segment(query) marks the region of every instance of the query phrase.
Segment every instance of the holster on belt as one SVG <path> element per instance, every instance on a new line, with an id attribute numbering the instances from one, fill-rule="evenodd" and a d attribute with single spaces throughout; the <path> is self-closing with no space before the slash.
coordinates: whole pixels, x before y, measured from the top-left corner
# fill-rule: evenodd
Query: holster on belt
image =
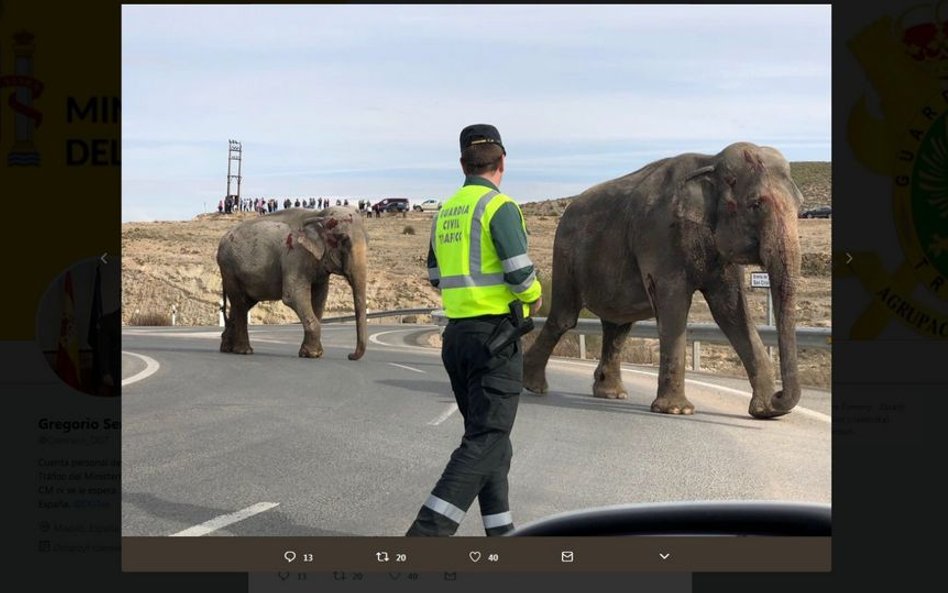
<path id="1" fill-rule="evenodd" d="M 516 300 L 509 303 L 510 315 L 500 322 L 490 336 L 486 344 L 488 354 L 491 358 L 521 337 L 534 329 L 534 323 L 532 318 L 523 316 L 523 302 Z"/>

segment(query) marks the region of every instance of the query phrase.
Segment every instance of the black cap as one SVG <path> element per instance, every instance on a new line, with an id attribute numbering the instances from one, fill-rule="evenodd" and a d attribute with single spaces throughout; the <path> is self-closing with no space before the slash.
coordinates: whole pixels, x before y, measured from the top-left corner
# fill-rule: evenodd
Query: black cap
<path id="1" fill-rule="evenodd" d="M 461 151 L 470 146 L 485 143 L 490 143 L 498 145 L 503 149 L 504 155 L 506 155 L 506 151 L 502 144 L 501 137 L 496 127 L 488 124 L 476 124 L 465 127 L 460 134 L 460 145 Z"/>

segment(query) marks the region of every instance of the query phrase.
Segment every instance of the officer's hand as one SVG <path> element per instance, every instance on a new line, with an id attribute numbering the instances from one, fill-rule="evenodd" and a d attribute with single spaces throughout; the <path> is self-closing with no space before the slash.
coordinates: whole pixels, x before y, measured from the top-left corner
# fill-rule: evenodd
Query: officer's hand
<path id="1" fill-rule="evenodd" d="M 537 314 L 542 306 L 542 295 L 535 302 L 530 304 L 530 315 L 533 316 Z"/>

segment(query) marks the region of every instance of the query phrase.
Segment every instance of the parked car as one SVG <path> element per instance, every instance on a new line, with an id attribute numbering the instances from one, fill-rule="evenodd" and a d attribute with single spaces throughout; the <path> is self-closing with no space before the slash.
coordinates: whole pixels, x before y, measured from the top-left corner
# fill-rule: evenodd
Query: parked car
<path id="1" fill-rule="evenodd" d="M 381 200 L 372 206 L 373 212 L 406 212 L 410 210 L 409 200 L 406 198 L 386 198 Z"/>
<path id="2" fill-rule="evenodd" d="M 800 218 L 831 218 L 832 210 L 830 206 L 823 206 L 804 211 L 800 214 Z"/>
<path id="3" fill-rule="evenodd" d="M 434 199 L 429 199 L 424 201 L 419 204 L 414 205 L 413 209 L 418 212 L 433 211 L 438 211 L 441 207 L 441 201 Z"/>

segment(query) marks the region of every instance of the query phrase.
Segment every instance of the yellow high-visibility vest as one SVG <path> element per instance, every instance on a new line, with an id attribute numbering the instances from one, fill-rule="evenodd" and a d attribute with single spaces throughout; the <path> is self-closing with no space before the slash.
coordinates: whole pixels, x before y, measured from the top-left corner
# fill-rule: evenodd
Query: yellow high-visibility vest
<path id="1" fill-rule="evenodd" d="M 437 260 L 438 286 L 441 292 L 445 314 L 448 318 L 463 318 L 494 314 L 505 314 L 509 312 L 509 303 L 519 298 L 504 281 L 504 269 L 490 235 L 490 223 L 493 216 L 501 206 L 509 202 L 520 208 L 510 197 L 481 185 L 472 184 L 463 187 L 443 205 L 433 220 L 431 236 L 432 248 Z M 539 283 L 532 274 L 520 296 L 528 296 L 530 303 L 541 295 Z M 528 315 L 528 307 L 524 305 L 524 314 Z M 521 212 L 521 222 L 526 230 Z"/>

